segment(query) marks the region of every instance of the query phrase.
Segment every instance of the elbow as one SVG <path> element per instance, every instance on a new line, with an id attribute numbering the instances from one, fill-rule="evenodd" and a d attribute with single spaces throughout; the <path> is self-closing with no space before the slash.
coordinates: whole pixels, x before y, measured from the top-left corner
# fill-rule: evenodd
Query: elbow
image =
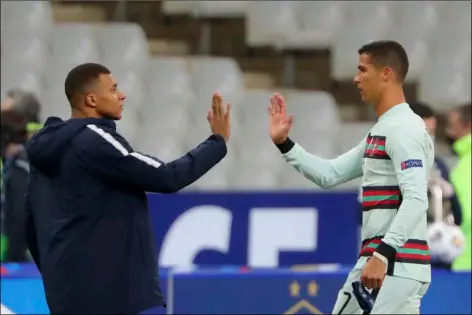
<path id="1" fill-rule="evenodd" d="M 414 192 L 408 193 L 403 193 L 402 203 L 410 203 L 415 204 L 415 207 L 423 212 L 427 212 L 429 206 L 427 193 L 426 191 L 423 193 Z"/>
<path id="2" fill-rule="evenodd" d="M 159 189 L 160 194 L 161 193 L 166 194 L 172 194 L 176 193 L 182 189 L 182 187 L 179 187 L 175 184 L 168 184 L 163 186 Z"/>

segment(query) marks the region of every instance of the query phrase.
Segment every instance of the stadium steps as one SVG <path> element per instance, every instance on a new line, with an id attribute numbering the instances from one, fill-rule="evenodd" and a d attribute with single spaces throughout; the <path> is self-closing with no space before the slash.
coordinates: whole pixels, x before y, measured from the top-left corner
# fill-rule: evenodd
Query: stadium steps
<path id="1" fill-rule="evenodd" d="M 244 83 L 246 88 L 257 89 L 266 89 L 273 90 L 275 86 L 273 78 L 268 74 L 263 73 L 245 72 L 243 74 Z"/>
<path id="2" fill-rule="evenodd" d="M 181 56 L 189 54 L 189 47 L 185 41 L 158 39 L 152 38 L 148 40 L 148 42 L 151 56 Z"/>
<path id="3" fill-rule="evenodd" d="M 108 14 L 104 7 L 92 3 L 82 4 L 75 3 L 53 2 L 52 4 L 54 20 L 56 22 L 83 22 L 87 23 L 100 22 L 106 21 L 108 17 Z"/>

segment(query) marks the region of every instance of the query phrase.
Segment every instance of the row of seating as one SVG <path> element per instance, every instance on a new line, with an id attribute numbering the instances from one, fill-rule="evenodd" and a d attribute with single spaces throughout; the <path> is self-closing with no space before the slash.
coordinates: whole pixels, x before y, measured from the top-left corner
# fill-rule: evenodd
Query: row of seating
<path id="1" fill-rule="evenodd" d="M 452 1 L 446 4 L 440 1 L 401 2 L 379 1 L 368 2 L 324 1 L 244 1 L 164 1 L 164 12 L 175 13 L 175 7 L 198 14 L 213 12 L 240 12 L 247 17 L 247 40 L 249 45 L 256 46 L 269 44 L 284 48 L 332 48 L 331 68 L 334 80 L 352 78 L 357 64 L 357 49 L 369 40 L 390 38 L 398 39 L 409 51 L 410 67 L 409 80 L 419 80 L 419 97 L 440 109 L 446 109 L 450 106 L 471 100 L 471 63 L 470 2 Z M 150 68 L 147 41 L 142 29 L 135 23 L 108 23 L 100 26 L 76 23 L 53 24 L 51 6 L 48 1 L 4 2 L 2 4 L 2 91 L 20 85 L 46 93 L 62 85 L 62 81 L 69 68 L 82 62 L 95 61 L 105 64 L 121 77 L 129 77 L 128 72 L 139 75 L 134 84 L 138 93 L 140 88 L 138 82 Z M 233 77 L 234 84 L 240 84 L 240 77 Z M 204 95 L 209 91 L 199 89 Z M 39 86 L 36 81 L 46 83 Z"/>

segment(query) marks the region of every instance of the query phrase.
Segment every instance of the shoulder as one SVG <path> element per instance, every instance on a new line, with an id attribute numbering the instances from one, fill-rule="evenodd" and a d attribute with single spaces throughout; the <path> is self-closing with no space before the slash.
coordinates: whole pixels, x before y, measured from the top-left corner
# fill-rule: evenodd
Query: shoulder
<path id="1" fill-rule="evenodd" d="M 82 132 L 75 137 L 73 145 L 82 149 L 82 150 L 89 151 L 89 150 L 98 151 L 101 149 L 107 149 L 111 147 L 121 152 L 125 155 L 133 151 L 132 147 L 130 145 L 126 140 L 126 139 L 116 132 L 116 130 L 107 126 L 92 124 L 88 124 L 82 131 Z"/>
<path id="2" fill-rule="evenodd" d="M 402 119 L 392 123 L 389 127 L 384 130 L 387 140 L 391 142 L 413 142 L 424 143 L 432 139 L 423 120 L 418 116 L 413 114 L 411 115 L 407 115 Z"/>

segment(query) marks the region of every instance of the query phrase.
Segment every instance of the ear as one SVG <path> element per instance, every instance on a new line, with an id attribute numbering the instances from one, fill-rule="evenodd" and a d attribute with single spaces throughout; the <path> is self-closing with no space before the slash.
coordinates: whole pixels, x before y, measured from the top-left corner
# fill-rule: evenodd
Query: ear
<path id="1" fill-rule="evenodd" d="M 87 94 L 85 97 L 85 104 L 90 107 L 96 107 L 96 95 L 92 93 L 91 94 Z"/>
<path id="2" fill-rule="evenodd" d="M 394 74 L 391 68 L 385 67 L 384 67 L 381 72 L 382 79 L 385 83 L 386 82 L 390 79 L 393 78 Z"/>

